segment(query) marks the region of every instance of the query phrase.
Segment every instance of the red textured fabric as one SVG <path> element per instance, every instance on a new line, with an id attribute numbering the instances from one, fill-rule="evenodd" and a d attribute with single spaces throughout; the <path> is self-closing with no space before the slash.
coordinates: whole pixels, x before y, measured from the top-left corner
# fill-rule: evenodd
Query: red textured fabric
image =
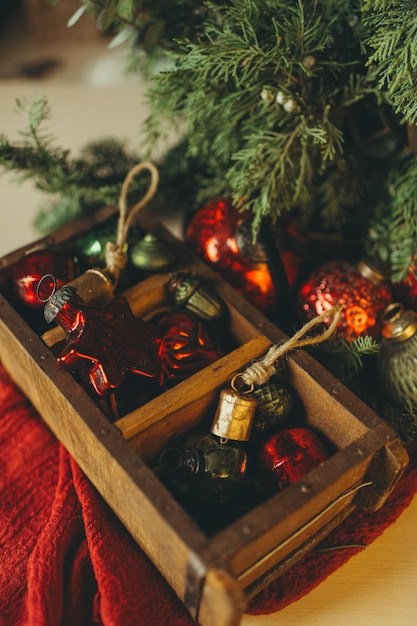
<path id="1" fill-rule="evenodd" d="M 53 436 L 28 401 L 13 383 L 0 364 L 0 626 L 129 626 L 191 626 L 193 622 L 181 602 L 129 535 L 73 460 Z M 253 614 L 275 612 L 307 593 L 356 553 L 358 548 L 328 552 L 312 551 L 278 582 L 274 583 L 250 602 L 247 611 Z M 369 544 L 389 526 L 410 502 L 417 489 L 416 449 L 412 448 L 412 461 L 406 475 L 381 511 L 371 515 L 358 511 L 335 530 L 321 547 L 352 543 Z"/>

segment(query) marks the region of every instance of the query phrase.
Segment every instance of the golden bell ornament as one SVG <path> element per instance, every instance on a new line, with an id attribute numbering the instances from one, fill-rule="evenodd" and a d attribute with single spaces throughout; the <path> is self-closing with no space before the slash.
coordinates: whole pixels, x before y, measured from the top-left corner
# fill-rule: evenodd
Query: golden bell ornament
<path id="1" fill-rule="evenodd" d="M 152 233 L 147 233 L 142 240 L 132 246 L 130 252 L 130 259 L 133 266 L 139 270 L 151 274 L 161 272 L 170 268 L 174 263 L 176 256 L 173 246 L 161 239 L 156 235 Z"/>
<path id="2" fill-rule="evenodd" d="M 167 290 L 175 305 L 186 309 L 192 312 L 200 318 L 205 321 L 215 322 L 223 318 L 225 313 L 225 306 L 221 298 L 199 278 L 185 273 L 178 272 L 172 275 L 167 284 Z"/>
<path id="3" fill-rule="evenodd" d="M 401 303 L 393 303 L 386 308 L 382 318 L 383 324 L 381 347 L 377 357 L 377 367 L 379 376 L 388 395 L 396 402 L 401 405 L 412 404 L 417 407 L 417 314 L 410 310 L 404 310 Z"/>
<path id="4" fill-rule="evenodd" d="M 251 394 L 242 394 L 231 388 L 231 389 L 221 389 L 219 401 L 210 431 L 217 436 L 223 441 L 233 440 L 234 441 L 249 441 L 251 437 L 252 426 L 254 421 L 256 409 L 258 404 L 257 399 Z"/>

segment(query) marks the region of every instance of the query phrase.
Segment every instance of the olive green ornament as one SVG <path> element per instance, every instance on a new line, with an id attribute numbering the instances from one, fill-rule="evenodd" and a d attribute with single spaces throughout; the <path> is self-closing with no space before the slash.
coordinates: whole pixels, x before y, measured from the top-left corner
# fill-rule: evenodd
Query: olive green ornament
<path id="1" fill-rule="evenodd" d="M 163 240 L 153 233 L 147 233 L 141 240 L 131 247 L 130 252 L 130 257 L 131 263 L 135 269 L 139 270 L 147 274 L 152 274 L 165 271 L 172 267 L 176 259 L 176 253 L 173 245 Z"/>
<path id="2" fill-rule="evenodd" d="M 224 318 L 225 314 L 225 305 L 222 299 L 202 280 L 198 277 L 187 273 L 177 272 L 172 275 L 166 286 L 169 295 L 176 306 L 184 308 L 192 312 L 204 321 L 211 322 L 216 322 Z"/>
<path id="3" fill-rule="evenodd" d="M 393 303 L 385 309 L 382 319 L 383 325 L 380 351 L 377 356 L 377 368 L 380 379 L 388 395 L 395 402 L 401 405 L 411 404 L 417 407 L 417 314 L 411 310 L 404 310 L 403 305 L 399 303 Z"/>
<path id="4" fill-rule="evenodd" d="M 254 423 L 254 434 L 263 434 L 281 427 L 285 424 L 293 412 L 294 404 L 294 396 L 288 385 L 284 382 L 278 379 L 272 379 L 267 383 L 255 388 L 253 394 L 258 402 Z"/>

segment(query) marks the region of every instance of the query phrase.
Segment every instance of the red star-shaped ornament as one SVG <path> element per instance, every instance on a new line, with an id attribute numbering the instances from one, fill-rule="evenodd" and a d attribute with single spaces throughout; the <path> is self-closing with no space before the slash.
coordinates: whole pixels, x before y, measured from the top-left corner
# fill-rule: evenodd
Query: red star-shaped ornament
<path id="1" fill-rule="evenodd" d="M 126 299 L 121 295 L 117 296 L 104 308 L 88 306 L 77 293 L 75 288 L 67 285 L 53 294 L 45 306 L 44 313 L 47 322 L 56 321 L 68 334 L 65 344 L 57 360 L 61 368 L 78 375 L 89 382 L 99 396 L 104 396 L 120 385 L 128 372 L 154 378 L 160 373 L 157 363 L 152 356 L 152 343 L 157 335 L 156 327 L 152 324 L 138 319 L 133 315 Z"/>

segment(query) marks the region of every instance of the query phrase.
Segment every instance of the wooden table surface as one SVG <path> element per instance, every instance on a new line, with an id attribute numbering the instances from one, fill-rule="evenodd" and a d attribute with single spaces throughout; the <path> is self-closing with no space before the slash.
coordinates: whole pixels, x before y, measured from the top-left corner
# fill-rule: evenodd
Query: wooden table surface
<path id="1" fill-rule="evenodd" d="M 394 525 L 390 526 L 374 543 L 357 555 L 308 595 L 278 613 L 262 616 L 244 616 L 241 626 L 269 626 L 282 624 L 288 626 L 417 626 L 417 542 L 417 497 Z M 75 151 L 89 140 L 104 136 L 117 136 L 136 144 L 139 119 L 145 113 L 142 102 L 143 94 L 128 85 L 94 87 L 86 82 L 76 81 L 67 64 L 69 56 L 64 57 L 65 76 L 40 82 L 0 79 L 0 131 L 16 139 L 21 122 L 15 112 L 15 98 L 47 95 L 51 108 L 51 120 L 46 126 L 56 138 L 57 144 Z M 2 208 L 2 227 L 0 231 L 0 256 L 33 240 L 35 236 L 32 220 L 38 208 L 41 195 L 34 191 L 32 183 L 16 185 L 11 174 L 0 178 L 0 201 Z M 79 63 L 80 56 L 75 56 L 75 63 Z"/>
<path id="2" fill-rule="evenodd" d="M 263 616 L 244 616 L 242 626 L 345 626 L 417 626 L 417 544 L 416 540 L 417 518 L 417 497 L 411 504 L 391 526 L 372 544 L 351 559 L 308 595 L 277 613 Z"/>

